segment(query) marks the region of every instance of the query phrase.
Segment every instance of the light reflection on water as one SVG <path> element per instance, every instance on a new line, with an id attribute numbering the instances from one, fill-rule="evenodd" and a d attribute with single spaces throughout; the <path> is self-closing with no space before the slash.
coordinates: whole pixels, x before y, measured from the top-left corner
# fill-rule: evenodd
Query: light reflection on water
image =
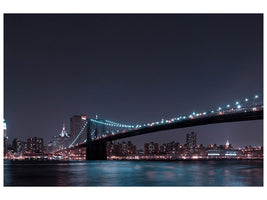
<path id="1" fill-rule="evenodd" d="M 245 160 L 241 161 L 233 160 L 219 160 L 217 161 L 174 161 L 170 162 L 158 161 L 90 161 L 70 162 L 48 161 L 15 161 L 17 162 L 7 161 L 4 162 L 4 185 L 7 186 L 92 186 L 263 186 L 263 160 Z"/>

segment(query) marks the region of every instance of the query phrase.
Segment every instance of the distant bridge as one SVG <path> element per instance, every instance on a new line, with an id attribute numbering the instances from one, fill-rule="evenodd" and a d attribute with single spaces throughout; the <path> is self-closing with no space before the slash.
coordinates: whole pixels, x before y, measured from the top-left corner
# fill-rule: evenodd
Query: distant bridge
<path id="1" fill-rule="evenodd" d="M 263 119 L 263 96 L 256 95 L 250 100 L 246 98 L 242 101 L 237 101 L 231 107 L 229 104 L 223 107 L 219 107 L 215 110 L 208 112 L 194 113 L 187 115 L 181 116 L 166 120 L 162 119 L 161 121 L 153 122 L 141 125 L 130 125 L 118 123 L 103 119 L 88 119 L 79 133 L 69 146 L 69 148 L 77 148 L 86 147 L 86 160 L 107 160 L 106 149 L 106 142 L 129 137 L 161 131 L 196 126 L 219 123 L 243 121 L 256 120 Z M 78 138 L 84 138 L 85 133 L 87 139 L 81 142 Z"/>

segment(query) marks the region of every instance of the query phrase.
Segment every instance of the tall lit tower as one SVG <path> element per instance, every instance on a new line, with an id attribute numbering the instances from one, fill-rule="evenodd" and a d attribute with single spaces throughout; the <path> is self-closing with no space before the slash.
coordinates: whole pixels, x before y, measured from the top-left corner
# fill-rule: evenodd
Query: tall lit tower
<path id="1" fill-rule="evenodd" d="M 60 132 L 60 137 L 69 137 L 68 134 L 65 129 L 65 124 L 63 122 L 63 127 L 61 133 Z"/>
<path id="2" fill-rule="evenodd" d="M 3 125 L 4 137 L 6 137 L 6 133 L 7 127 L 5 119 L 3 121 Z"/>
<path id="3" fill-rule="evenodd" d="M 229 142 L 227 138 L 226 147 L 227 149 L 229 146 Z"/>
<path id="4" fill-rule="evenodd" d="M 7 154 L 7 147 L 8 143 L 7 145 L 8 141 L 7 132 L 6 134 L 7 130 L 7 127 L 5 119 L 3 121 L 3 129 L 4 143 L 4 156 L 8 155 Z"/>

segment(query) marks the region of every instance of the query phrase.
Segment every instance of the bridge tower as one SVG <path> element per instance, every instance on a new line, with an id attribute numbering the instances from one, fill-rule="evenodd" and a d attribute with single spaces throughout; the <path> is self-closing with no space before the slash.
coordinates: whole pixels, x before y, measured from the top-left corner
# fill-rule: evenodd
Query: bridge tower
<path id="1" fill-rule="evenodd" d="M 87 133 L 86 152 L 86 160 L 107 160 L 106 145 L 106 141 L 100 140 L 94 140 L 94 141 L 91 139 L 95 139 L 98 135 L 99 133 L 102 134 L 106 131 L 104 130 L 106 130 L 104 125 L 95 124 L 90 120 L 92 119 L 88 119 L 87 128 Z"/>

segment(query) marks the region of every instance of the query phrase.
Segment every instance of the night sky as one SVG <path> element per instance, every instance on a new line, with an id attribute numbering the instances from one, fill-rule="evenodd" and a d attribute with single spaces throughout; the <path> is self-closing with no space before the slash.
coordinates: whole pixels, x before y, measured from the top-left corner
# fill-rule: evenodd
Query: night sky
<path id="1" fill-rule="evenodd" d="M 195 15 L 174 14 L 146 15 L 101 14 L 91 15 L 18 15 L 9 14 L 4 16 L 4 116 L 7 123 L 9 143 L 15 138 L 25 140 L 29 137 L 37 136 L 45 139 L 45 144 L 55 135 L 59 134 L 64 122 L 69 133 L 70 117 L 74 115 L 85 114 L 92 118 L 97 114 L 101 118 L 128 124 L 138 124 L 152 122 L 197 112 L 208 111 L 235 101 L 263 93 L 263 16 L 259 14 Z M 263 145 L 263 120 L 258 121 L 227 123 L 180 129 L 149 134 L 130 138 L 139 148 L 143 147 L 143 143 L 153 141 L 161 143 L 175 141 L 185 144 L 185 134 L 194 131 L 198 134 L 198 144 L 225 144 L 227 138 L 233 146 L 258 145 Z"/>

